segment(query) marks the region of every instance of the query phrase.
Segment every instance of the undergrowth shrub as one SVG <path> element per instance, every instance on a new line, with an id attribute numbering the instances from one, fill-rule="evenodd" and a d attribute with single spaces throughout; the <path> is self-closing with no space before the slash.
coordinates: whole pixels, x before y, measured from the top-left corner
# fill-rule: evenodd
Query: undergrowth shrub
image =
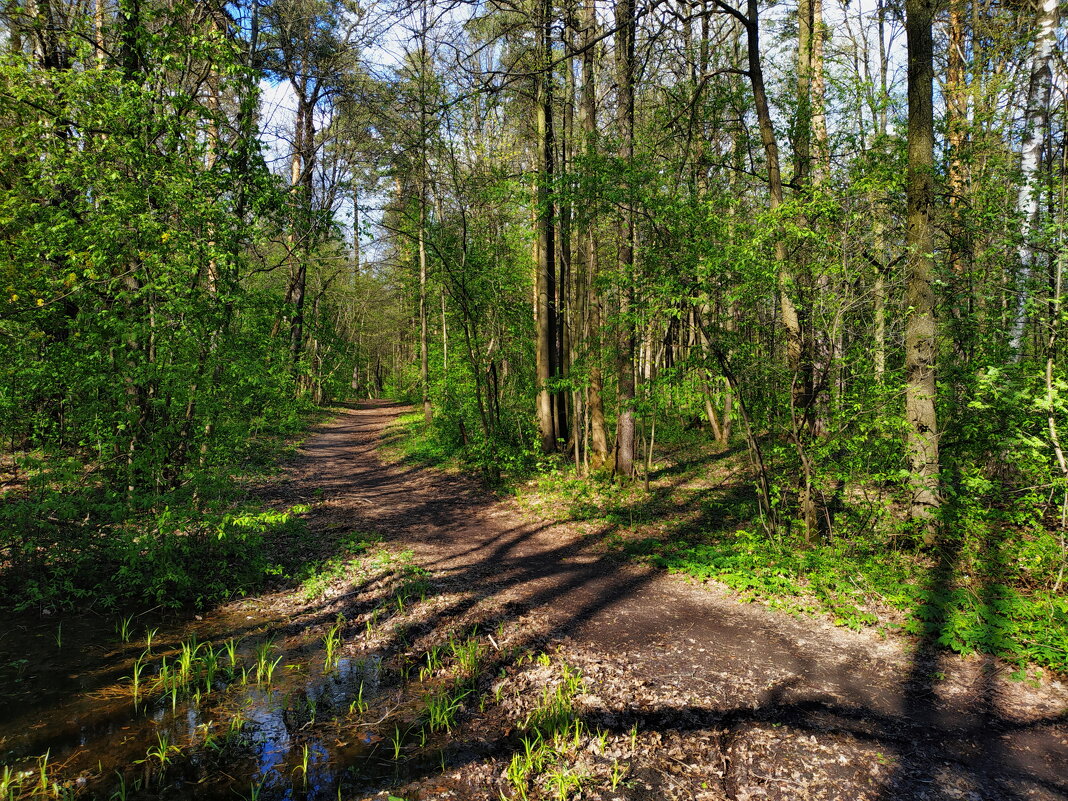
<path id="1" fill-rule="evenodd" d="M 292 410 L 273 421 L 250 421 L 257 434 L 237 443 L 225 454 L 219 453 L 190 475 L 181 486 L 166 492 L 121 490 L 86 458 L 40 451 L 21 458 L 18 463 L 24 483 L 0 497 L 0 608 L 19 611 L 36 608 L 112 611 L 119 608 L 201 608 L 260 589 L 280 568 L 271 561 L 278 559 L 280 543 L 301 538 L 305 526 L 300 516 L 304 506 L 277 512 L 240 499 L 240 488 L 232 475 L 252 476 L 273 470 L 295 447 L 289 437 L 308 426 L 314 418 L 310 405 L 293 404 Z M 300 558 L 300 551 L 282 547 L 281 552 Z"/>
<path id="2" fill-rule="evenodd" d="M 200 608 L 257 590 L 274 571 L 272 541 L 299 535 L 305 525 L 298 515 L 307 507 L 295 507 L 286 511 L 262 511 L 255 508 L 201 511 L 188 507 L 135 515 L 109 523 L 99 508 L 81 505 L 91 523 L 23 527 L 17 540 L 5 543 L 9 559 L 0 575 L 3 605 L 18 612 L 30 608 L 111 610 L 137 607 Z M 7 529 L 23 511 L 17 503 L 0 506 L 0 524 Z M 106 508 L 113 514 L 123 507 L 113 504 Z"/>
<path id="3" fill-rule="evenodd" d="M 421 411 L 400 416 L 386 440 L 388 446 L 401 458 L 421 464 L 437 466 L 457 465 L 475 469 L 486 475 L 506 476 L 511 480 L 516 480 L 544 469 L 558 461 L 541 456 L 533 444 L 534 438 L 530 430 L 523 430 L 513 441 L 505 440 L 490 444 L 477 430 L 472 430 L 462 417 L 451 414 L 437 414 L 429 426 L 425 423 Z"/>
<path id="4" fill-rule="evenodd" d="M 988 653 L 1018 664 L 1031 663 L 1063 673 L 1068 671 L 1068 597 L 1049 586 L 1034 586 L 991 554 L 976 537 L 958 537 L 941 552 L 927 554 L 892 548 L 873 537 L 864 540 L 838 541 L 807 547 L 796 541 L 773 542 L 756 530 L 744 528 L 697 543 L 646 538 L 621 544 L 622 551 L 674 572 L 727 585 L 747 600 L 760 599 L 791 612 L 828 615 L 835 624 L 857 629 L 876 625 L 921 636 L 959 654 Z M 1050 550 L 1047 537 L 1026 537 L 1001 551 L 1006 560 L 1020 565 L 1040 541 Z"/>

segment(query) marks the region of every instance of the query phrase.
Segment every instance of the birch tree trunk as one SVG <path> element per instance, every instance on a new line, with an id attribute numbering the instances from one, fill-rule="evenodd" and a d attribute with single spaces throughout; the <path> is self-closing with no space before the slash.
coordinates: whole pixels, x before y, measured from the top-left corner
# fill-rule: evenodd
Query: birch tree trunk
<path id="1" fill-rule="evenodd" d="M 420 382 L 424 421 L 427 426 L 431 425 L 433 417 L 430 395 L 428 318 L 427 299 L 427 254 L 426 250 L 427 202 L 426 198 L 428 165 L 427 151 L 428 103 L 426 93 L 426 74 L 428 65 L 426 4 L 421 5 L 421 23 L 419 33 L 419 142 L 420 154 L 418 213 L 419 320 Z"/>
<path id="2" fill-rule="evenodd" d="M 1024 119 L 1025 126 L 1021 152 L 1021 182 L 1016 204 L 1021 220 L 1020 244 L 1018 251 L 1020 267 L 1010 343 L 1010 347 L 1019 359 L 1022 355 L 1024 332 L 1026 322 L 1028 290 L 1035 254 L 1031 236 L 1038 215 L 1040 198 L 1038 175 L 1043 145 L 1049 124 L 1049 106 L 1052 87 L 1052 64 L 1059 13 L 1057 0 L 1040 0 L 1037 19 L 1035 44 L 1030 66 L 1030 75 Z"/>
<path id="3" fill-rule="evenodd" d="M 418 236 L 419 288 L 420 364 L 420 380 L 424 421 L 429 426 L 432 422 L 432 410 L 429 387 L 428 324 L 427 301 L 427 263 L 426 240 L 426 209 L 425 182 L 421 177 L 419 187 Z"/>
<path id="4" fill-rule="evenodd" d="M 353 213 L 353 252 L 352 256 L 353 278 L 353 285 L 356 289 L 359 284 L 361 269 L 360 236 L 359 201 L 359 194 L 354 177 L 352 191 Z"/>

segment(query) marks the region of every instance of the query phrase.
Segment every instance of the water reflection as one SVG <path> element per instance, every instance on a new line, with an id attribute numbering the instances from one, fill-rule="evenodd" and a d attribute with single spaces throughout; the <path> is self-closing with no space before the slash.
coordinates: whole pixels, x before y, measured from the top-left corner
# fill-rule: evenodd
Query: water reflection
<path id="1" fill-rule="evenodd" d="M 183 642 L 204 642 L 221 653 L 232 630 L 268 630 L 278 622 L 241 616 L 240 622 L 224 618 L 211 625 L 198 622 L 160 630 L 153 642 L 153 654 L 133 643 L 110 647 L 97 645 L 91 620 L 80 632 L 70 621 L 64 622 L 64 652 L 57 655 L 42 629 L 9 632 L 3 643 L 6 652 L 23 653 L 32 670 L 12 657 L 1 655 L 0 674 L 0 764 L 30 770 L 39 756 L 48 751 L 52 765 L 63 763 L 65 777 L 107 798 L 119 777 L 155 797 L 180 798 L 234 797 L 234 791 L 248 795 L 250 786 L 261 786 L 260 798 L 333 798 L 341 772 L 368 759 L 378 739 L 367 729 L 354 729 L 350 713 L 374 702 L 382 689 L 382 656 L 342 656 L 330 670 L 323 670 L 319 633 L 314 628 L 292 636 L 271 657 L 283 656 L 270 684 L 252 684 L 255 653 L 269 641 L 263 634 L 244 637 L 235 649 L 240 665 L 229 684 L 217 677 L 209 688 L 203 678 L 186 695 L 147 697 L 159 678 L 164 658 L 173 669 Z M 144 658 L 141 703 L 135 706 L 131 688 L 137 657 Z M 148 755 L 162 740 L 182 749 L 167 761 Z M 312 735 L 324 726 L 339 736 Z"/>

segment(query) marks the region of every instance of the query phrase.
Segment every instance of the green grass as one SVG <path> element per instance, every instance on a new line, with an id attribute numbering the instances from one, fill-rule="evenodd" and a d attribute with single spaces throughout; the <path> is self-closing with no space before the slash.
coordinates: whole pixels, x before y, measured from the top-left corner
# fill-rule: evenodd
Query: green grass
<path id="1" fill-rule="evenodd" d="M 454 445 L 440 437 L 433 427 L 429 428 L 424 425 L 422 411 L 400 415 L 388 431 L 381 448 L 392 457 L 417 463 L 438 466 L 457 466 L 460 462 Z"/>
<path id="2" fill-rule="evenodd" d="M 529 799 L 536 786 L 543 785 L 551 790 L 551 797 L 563 801 L 593 781 L 593 777 L 576 764 L 578 756 L 595 740 L 600 743 L 599 736 L 592 736 L 574 707 L 575 697 L 585 690 L 585 680 L 579 672 L 563 664 L 559 681 L 545 688 L 518 728 L 520 732 L 519 746 L 505 771 L 505 776 L 516 799 Z M 550 660 L 546 654 L 538 658 L 538 663 L 548 667 Z M 606 776 L 608 783 L 612 783 L 611 776 Z"/>
<path id="3" fill-rule="evenodd" d="M 502 426 L 497 436 L 510 435 L 491 446 L 484 441 L 477 422 L 471 419 L 464 422 L 468 437 L 466 444 L 459 435 L 459 421 L 436 415 L 432 424 L 428 428 L 420 411 L 400 416 L 389 428 L 381 441 L 380 452 L 392 460 L 447 469 L 476 468 L 495 484 L 505 487 L 560 462 L 560 458 L 542 456 L 539 450 L 531 450 L 536 440 L 533 430 L 519 431 L 531 423 L 525 418 L 516 421 L 514 426 Z"/>
<path id="4" fill-rule="evenodd" d="M 349 715 L 362 715 L 368 710 L 369 705 L 364 699 L 364 682 L 360 680 L 356 698 L 350 703 L 349 710 Z"/>
<path id="5" fill-rule="evenodd" d="M 323 638 L 324 650 L 324 670 L 328 671 L 337 666 L 338 662 L 338 651 L 343 642 L 341 631 L 346 621 L 343 615 L 339 613 L 338 618 L 334 625 L 329 629 Z"/>
<path id="6" fill-rule="evenodd" d="M 473 680 L 477 675 L 482 657 L 482 644 L 474 637 L 463 640 L 458 640 L 451 636 L 448 645 L 454 660 L 461 680 Z"/>
<path id="7" fill-rule="evenodd" d="M 375 544 L 381 541 L 380 535 L 352 532 L 339 539 L 335 546 L 336 555 L 320 560 L 305 558 L 303 564 L 297 565 L 291 577 L 300 584 L 301 593 L 306 601 L 315 601 L 323 597 L 332 585 L 344 579 L 361 566 L 361 557 Z"/>
<path id="8" fill-rule="evenodd" d="M 253 670 L 257 684 L 271 684 L 275 670 L 283 659 L 282 655 L 272 659 L 273 653 L 276 647 L 272 638 L 261 642 L 256 649 Z"/>
<path id="9" fill-rule="evenodd" d="M 19 611 L 36 608 L 114 612 L 148 608 L 203 609 L 258 590 L 304 562 L 307 553 L 288 544 L 305 538 L 304 505 L 279 512 L 244 500 L 243 482 L 265 477 L 295 448 L 295 436 L 326 414 L 321 410 L 304 410 L 263 433 L 234 442 L 232 451 L 215 454 L 220 459 L 174 490 L 158 496 L 147 491 L 131 495 L 107 486 L 97 470 L 75 458 L 43 453 L 27 456 L 25 490 L 10 496 L 0 506 L 0 550 L 8 554 L 0 571 L 0 609 Z M 125 643 L 130 637 L 128 617 L 121 617 L 118 632 Z M 281 564 L 268 558 L 272 554 L 284 554 Z"/>
<path id="10" fill-rule="evenodd" d="M 178 746 L 170 742 L 168 735 L 162 731 L 157 734 L 157 743 L 147 749 L 145 758 L 140 760 L 136 760 L 134 764 L 143 764 L 147 763 L 161 769 L 165 768 L 176 755 L 180 755 L 181 751 Z"/>
<path id="11" fill-rule="evenodd" d="M 837 542 L 814 546 L 769 541 L 765 536 L 745 528 L 693 542 L 647 538 L 622 544 L 620 550 L 629 556 L 645 559 L 668 570 L 702 580 L 716 580 L 738 592 L 743 600 L 759 600 L 795 613 L 828 616 L 835 624 L 856 629 L 876 625 L 930 638 L 941 646 L 962 654 L 985 652 L 1019 664 L 1030 663 L 1062 673 L 1068 671 L 1068 598 L 1043 589 L 1026 590 L 1006 583 L 1005 577 L 955 569 L 947 582 L 935 580 L 937 568 L 930 556 L 884 548 L 874 542 Z M 968 553 L 963 560 L 970 568 L 981 567 L 982 555 Z"/>
<path id="12" fill-rule="evenodd" d="M 463 699 L 469 694 L 471 690 L 462 690 L 458 687 L 453 689 L 445 689 L 429 693 L 424 697 L 426 721 L 431 731 L 439 731 L 443 730 L 451 732 L 463 703 Z"/>

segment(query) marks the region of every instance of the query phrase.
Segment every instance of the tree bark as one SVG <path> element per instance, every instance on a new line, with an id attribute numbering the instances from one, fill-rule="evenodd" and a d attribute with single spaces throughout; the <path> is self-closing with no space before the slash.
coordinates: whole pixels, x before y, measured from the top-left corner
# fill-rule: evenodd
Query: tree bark
<path id="1" fill-rule="evenodd" d="M 571 328 L 569 321 L 573 312 L 572 295 L 573 274 L 572 255 L 572 210 L 570 200 L 562 200 L 556 205 L 557 223 L 556 229 L 557 239 L 556 259 L 557 274 L 554 315 L 556 322 L 556 377 L 565 382 L 571 368 Z M 566 81 L 562 89 L 563 97 L 562 131 L 559 137 L 559 152 L 558 171 L 561 176 L 568 176 L 570 168 L 569 159 L 569 149 L 573 134 L 574 72 L 569 66 L 566 72 Z M 571 442 L 573 438 L 569 422 L 568 411 L 570 392 L 561 390 L 555 393 L 554 418 L 557 442 Z M 562 38 L 564 48 L 570 47 L 565 33 Z"/>
<path id="2" fill-rule="evenodd" d="M 427 278 L 426 225 L 426 203 L 424 182 L 421 177 L 419 189 L 418 252 L 419 272 L 420 376 L 424 422 L 429 426 L 432 422 L 432 409 L 429 388 L 428 325 L 427 300 Z"/>
<path id="3" fill-rule="evenodd" d="M 800 464 L 799 503 L 807 541 L 814 542 L 819 538 L 818 522 L 820 518 L 814 484 L 814 466 L 810 456 L 809 444 L 817 435 L 821 427 L 820 415 L 826 407 L 818 401 L 819 389 L 831 369 L 831 355 L 826 347 L 820 347 L 811 308 L 817 297 L 831 295 L 830 279 L 823 270 L 813 277 L 813 255 L 809 247 L 801 247 L 795 256 L 801 277 L 802 307 L 807 312 L 798 315 L 801 356 L 794 374 L 791 414 L 791 434 Z M 823 67 L 823 25 L 821 0 L 801 0 L 799 4 L 799 25 L 797 81 L 798 111 L 795 126 L 795 183 L 806 197 L 812 187 L 821 188 L 829 177 L 829 155 L 827 151 Z"/>
<path id="4" fill-rule="evenodd" d="M 769 189 L 769 210 L 775 213 L 783 204 L 783 189 L 778 148 L 767 98 L 760 55 L 758 0 L 748 0 L 746 17 L 743 22 L 747 37 L 748 67 L 762 144 L 764 148 Z M 803 338 L 798 312 L 790 293 L 797 281 L 788 263 L 786 246 L 781 230 L 775 238 L 774 253 L 778 276 L 779 304 L 780 319 L 786 335 L 787 364 L 795 378 L 791 396 L 791 415 L 796 418 L 798 407 L 804 400 L 804 388 L 801 379 L 803 368 Z M 810 481 L 802 480 L 799 501 L 807 532 L 816 531 L 816 516 Z M 802 464 L 809 464 L 803 457 Z"/>
<path id="5" fill-rule="evenodd" d="M 94 45 L 96 49 L 96 68 L 102 70 L 105 66 L 107 55 L 105 48 L 104 33 L 104 29 L 105 17 L 103 0 L 94 0 Z"/>
<path id="6" fill-rule="evenodd" d="M 536 324 L 537 415 L 543 453 L 556 451 L 556 430 L 552 396 L 548 385 L 556 372 L 555 267 L 555 225 L 553 203 L 549 192 L 554 173 L 554 140 L 552 122 L 552 47 L 551 28 L 552 0 L 540 0 L 536 23 L 539 46 L 540 65 L 535 77 L 535 109 L 538 155 L 536 198 L 537 205 Z"/>
<path id="7" fill-rule="evenodd" d="M 358 209 L 359 196 L 355 181 L 352 188 L 353 216 L 353 253 L 352 257 L 353 273 L 353 283 L 354 287 L 358 287 L 361 271 L 360 234 L 359 207 Z"/>
<path id="8" fill-rule="evenodd" d="M 588 401 L 590 421 L 590 463 L 593 470 L 599 469 L 608 459 L 608 440 L 603 407 L 603 380 L 601 364 L 602 318 L 598 281 L 599 263 L 596 218 L 587 211 L 585 215 L 585 258 L 586 276 L 585 287 L 589 312 L 588 327 L 592 351 L 590 359 Z M 585 0 L 582 10 L 583 48 L 581 113 L 586 155 L 591 158 L 596 155 L 597 147 L 595 38 L 597 34 L 597 25 L 595 0 Z"/>
<path id="9" fill-rule="evenodd" d="M 619 261 L 620 295 L 620 325 L 618 371 L 619 416 L 617 421 L 615 459 L 616 474 L 630 478 L 634 473 L 634 449 L 635 427 L 634 413 L 635 385 L 634 366 L 635 336 L 630 315 L 633 309 L 633 286 L 635 225 L 632 199 L 628 198 L 624 205 L 620 226 Z M 635 43 L 635 22 L 633 0 L 616 0 L 616 57 L 618 96 L 617 124 L 620 141 L 619 157 L 625 169 L 630 169 L 633 159 Z"/>
<path id="10" fill-rule="evenodd" d="M 906 0 L 906 29 L 908 56 L 908 112 L 907 223 L 908 277 L 906 296 L 907 317 L 905 334 L 906 410 L 907 429 L 906 450 L 912 486 L 910 517 L 921 528 L 926 545 L 934 542 L 934 514 L 939 505 L 939 478 L 938 431 L 936 413 L 936 329 L 933 272 L 934 231 L 931 217 L 934 196 L 933 63 L 932 27 L 934 12 L 934 0 Z"/>
<path id="11" fill-rule="evenodd" d="M 419 144 L 418 222 L 419 316 L 420 337 L 419 342 L 420 364 L 420 383 L 424 421 L 427 426 L 432 424 L 433 414 L 430 396 L 428 315 L 427 302 L 427 262 L 426 239 L 427 215 L 427 184 L 428 162 L 427 153 L 428 141 L 428 103 L 426 93 L 426 84 L 428 64 L 427 39 L 427 11 L 425 3 L 421 7 L 421 24 L 419 32 Z"/>
<path id="12" fill-rule="evenodd" d="M 1010 342 L 1010 347 L 1018 357 L 1022 355 L 1028 291 L 1034 257 L 1034 246 L 1030 239 L 1039 211 L 1040 190 L 1037 179 L 1043 146 L 1049 123 L 1049 106 L 1052 87 L 1052 63 L 1059 15 L 1058 0 L 1041 0 L 1036 21 L 1037 32 L 1030 67 L 1030 75 L 1025 112 L 1025 128 L 1021 151 L 1021 183 L 1016 206 L 1021 219 L 1020 245 L 1018 250 L 1020 269 Z"/>
<path id="13" fill-rule="evenodd" d="M 290 350 L 294 380 L 299 381 L 299 367 L 304 345 L 304 312 L 307 276 L 307 253 L 310 247 L 313 174 L 315 154 L 314 101 L 308 94 L 306 84 L 298 90 L 298 111 L 296 121 L 295 147 L 291 165 L 291 186 L 297 200 L 297 219 L 304 220 L 298 237 L 291 237 L 291 258 L 295 263 L 292 273 L 291 298 L 293 315 L 290 326 Z"/>

